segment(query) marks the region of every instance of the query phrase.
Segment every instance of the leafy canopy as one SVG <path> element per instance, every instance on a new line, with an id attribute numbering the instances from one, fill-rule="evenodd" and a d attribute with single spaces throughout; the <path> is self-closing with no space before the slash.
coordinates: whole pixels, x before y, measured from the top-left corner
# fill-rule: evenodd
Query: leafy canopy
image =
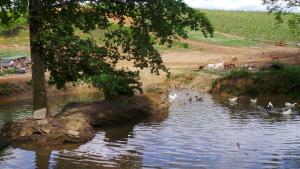
<path id="1" fill-rule="evenodd" d="M 141 85 L 138 82 L 138 73 L 122 69 L 119 69 L 115 66 L 122 61 L 131 61 L 136 68 L 150 68 L 151 72 L 156 74 L 167 70 L 158 51 L 152 46 L 157 43 L 171 45 L 173 41 L 181 37 L 186 39 L 187 35 L 186 27 L 190 27 L 193 30 L 200 30 L 206 36 L 212 36 L 213 32 L 213 28 L 205 14 L 188 7 L 182 0 L 37 0 L 33 3 L 40 3 L 34 11 L 37 15 L 31 20 L 40 22 L 42 26 L 37 37 L 33 40 L 42 47 L 42 52 L 45 59 L 46 67 L 50 72 L 50 81 L 59 88 L 64 87 L 67 82 L 75 82 L 82 79 L 90 79 L 97 86 L 104 88 L 116 88 L 116 85 L 106 85 L 113 83 L 127 86 L 127 90 L 131 83 Z M 27 16 L 28 10 L 28 0 L 0 0 L 1 12 L 0 14 L 1 24 L 7 24 L 23 16 Z M 104 44 L 97 44 L 94 38 L 80 38 L 76 31 L 81 30 L 84 34 L 96 29 L 100 29 L 104 32 L 104 36 L 101 40 Z M 113 89 L 112 93 L 125 91 Z M 135 79 L 132 81 L 127 79 Z"/>

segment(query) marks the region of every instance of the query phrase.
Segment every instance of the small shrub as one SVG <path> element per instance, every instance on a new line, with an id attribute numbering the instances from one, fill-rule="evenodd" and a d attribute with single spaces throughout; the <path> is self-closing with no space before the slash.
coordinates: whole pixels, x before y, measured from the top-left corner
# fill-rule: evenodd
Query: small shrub
<path id="1" fill-rule="evenodd" d="M 213 79 L 211 82 L 211 86 L 214 87 L 217 85 L 218 80 L 217 79 Z"/>
<path id="2" fill-rule="evenodd" d="M 16 73 L 16 69 L 15 68 L 11 68 L 7 70 L 4 72 L 7 74 L 15 74 Z"/>
<path id="3" fill-rule="evenodd" d="M 176 81 L 186 84 L 186 85 L 191 83 L 195 78 L 198 74 L 195 72 L 185 72 L 183 73 L 175 74 L 171 74 L 169 78 L 167 79 L 170 81 Z"/>
<path id="4" fill-rule="evenodd" d="M 241 78 L 247 78 L 251 76 L 251 72 L 247 71 L 249 70 L 243 69 L 238 69 L 236 70 L 232 70 L 226 78 L 236 79 Z"/>
<path id="5" fill-rule="evenodd" d="M 183 43 L 182 46 L 183 48 L 188 49 L 189 48 L 189 44 L 187 43 Z"/>
<path id="6" fill-rule="evenodd" d="M 91 81 L 94 86 L 100 88 L 98 89 L 103 89 L 105 97 L 105 99 L 110 99 L 114 96 L 121 95 L 131 96 L 134 95 L 135 90 L 142 92 L 141 85 L 139 81 L 139 73 L 137 72 L 133 72 L 129 71 L 119 70 L 119 71 L 103 73 L 98 75 L 95 75 L 91 77 Z"/>

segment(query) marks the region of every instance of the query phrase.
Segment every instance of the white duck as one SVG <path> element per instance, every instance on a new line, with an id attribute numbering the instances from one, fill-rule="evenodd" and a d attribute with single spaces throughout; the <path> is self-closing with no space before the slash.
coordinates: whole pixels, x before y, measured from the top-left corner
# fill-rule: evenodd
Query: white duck
<path id="1" fill-rule="evenodd" d="M 231 98 L 227 99 L 230 100 L 228 101 L 232 103 L 236 103 L 238 98 L 239 97 L 233 97 L 235 98 Z"/>
<path id="2" fill-rule="evenodd" d="M 257 98 L 253 99 L 250 99 L 250 101 L 252 104 L 256 104 L 257 102 Z"/>
<path id="3" fill-rule="evenodd" d="M 287 109 L 289 110 L 282 112 L 283 115 L 291 115 L 293 113 L 291 109 Z"/>
<path id="4" fill-rule="evenodd" d="M 177 99 L 178 97 L 176 93 L 172 95 L 169 95 L 169 100 L 171 100 L 172 101 Z"/>
<path id="5" fill-rule="evenodd" d="M 298 104 L 296 103 L 292 103 L 294 104 L 286 102 L 285 105 L 286 108 L 293 108 Z"/>
<path id="6" fill-rule="evenodd" d="M 274 107 L 272 103 L 270 102 L 269 102 L 267 107 L 265 107 L 266 110 L 271 111 L 273 108 Z"/>

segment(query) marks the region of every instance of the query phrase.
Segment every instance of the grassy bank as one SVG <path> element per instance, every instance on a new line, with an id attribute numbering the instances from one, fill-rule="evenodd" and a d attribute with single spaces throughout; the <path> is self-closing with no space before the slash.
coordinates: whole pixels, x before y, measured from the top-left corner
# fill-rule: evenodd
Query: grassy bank
<path id="1" fill-rule="evenodd" d="M 247 70 L 243 69 L 238 70 L 234 70 L 225 76 L 214 81 L 211 92 L 216 93 L 236 95 L 245 95 L 250 96 L 267 95 L 280 94 L 287 95 L 295 97 L 300 98 L 300 65 L 273 64 L 273 65 L 266 69 L 255 72 L 251 72 Z"/>

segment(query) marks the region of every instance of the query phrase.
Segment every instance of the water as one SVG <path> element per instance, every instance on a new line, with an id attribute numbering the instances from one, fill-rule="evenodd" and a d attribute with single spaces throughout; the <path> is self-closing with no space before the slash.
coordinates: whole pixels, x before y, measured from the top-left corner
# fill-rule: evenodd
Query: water
<path id="1" fill-rule="evenodd" d="M 65 169 L 86 168 L 183 168 L 234 169 L 247 168 L 251 169 L 262 168 L 296 169 L 300 168 L 300 110 L 294 110 L 294 115 L 284 116 L 278 113 L 282 109 L 277 109 L 271 115 L 261 108 L 270 100 L 278 107 L 284 103 L 285 98 L 259 98 L 258 106 L 249 106 L 249 99 L 240 99 L 238 105 L 231 106 L 226 99 L 218 96 L 204 95 L 204 102 L 195 102 L 189 103 L 188 98 L 197 94 L 193 92 L 188 95 L 181 91 L 179 99 L 173 102 L 168 113 L 158 115 L 147 119 L 137 124 L 125 124 L 114 127 L 102 128 L 98 130 L 95 138 L 86 144 L 80 145 L 71 145 L 67 148 L 61 149 L 53 149 L 47 148 L 41 149 L 26 147 L 11 146 L 0 152 L 0 168 L 37 168 L 61 168 Z M 8 120 L 21 118 L 30 114 L 28 103 L 19 103 L 0 106 L 0 117 L 1 123 Z M 63 104 L 69 100 L 76 100 L 77 96 L 67 96 L 63 98 L 57 96 L 51 104 L 52 110 L 59 110 Z M 81 100 L 94 100 L 99 98 L 92 95 L 80 96 Z M 26 112 L 21 114 L 16 112 Z"/>

